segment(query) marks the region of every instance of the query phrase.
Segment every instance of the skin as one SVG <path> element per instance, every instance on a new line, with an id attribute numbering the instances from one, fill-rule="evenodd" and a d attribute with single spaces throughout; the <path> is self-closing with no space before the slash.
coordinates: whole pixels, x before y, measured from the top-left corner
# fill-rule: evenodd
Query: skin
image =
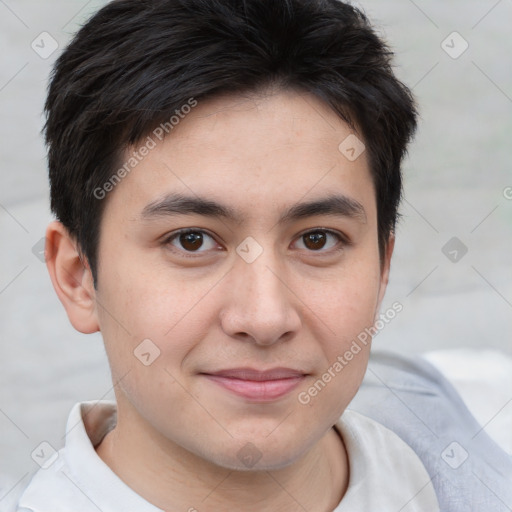
<path id="1" fill-rule="evenodd" d="M 375 322 L 387 283 L 393 243 L 391 236 L 382 263 L 379 257 L 375 192 L 365 152 L 352 163 L 338 149 L 339 144 L 353 131 L 326 105 L 311 95 L 286 90 L 242 97 L 224 96 L 199 103 L 108 195 L 100 234 L 97 290 L 86 260 L 80 257 L 74 241 L 58 221 L 48 226 L 48 267 L 55 288 L 74 327 L 85 334 L 101 330 L 112 371 L 118 406 L 118 424 L 96 449 L 99 456 L 125 482 L 148 501 L 165 510 L 227 511 L 332 511 L 342 498 L 348 485 L 349 469 L 345 446 L 333 427 L 360 386 L 369 358 L 368 344 L 306 406 L 298 401 L 299 392 L 307 391 L 349 347 L 358 334 Z M 293 391 L 273 401 L 259 402 L 237 396 L 200 374 L 236 367 L 298 369 L 307 374 Z M 236 220 L 188 213 L 143 216 L 143 210 L 171 192 L 208 198 L 231 208 L 240 216 Z M 336 193 L 362 205 L 364 215 L 319 214 L 279 223 L 282 213 L 299 203 L 324 199 Z M 147 367 L 133 353 L 143 339 L 151 339 L 161 354 Z M 235 250 L 250 235 L 264 251 L 249 264 Z M 180 244 L 180 237 L 168 238 L 184 227 L 203 231 L 202 247 Z M 249 468 L 238 455 L 250 442 L 261 458 Z M 320 244 L 312 246 L 304 233 L 320 232 Z M 340 233 L 340 239 L 324 230 Z"/>

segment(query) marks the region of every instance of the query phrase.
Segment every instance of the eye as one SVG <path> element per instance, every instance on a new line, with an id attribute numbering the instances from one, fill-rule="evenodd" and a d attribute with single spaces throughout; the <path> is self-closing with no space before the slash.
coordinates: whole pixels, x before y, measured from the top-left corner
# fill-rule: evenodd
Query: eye
<path id="1" fill-rule="evenodd" d="M 177 232 L 168 237 L 167 238 L 164 243 L 173 247 L 181 251 L 198 253 L 209 251 L 207 250 L 215 249 L 218 245 L 211 235 L 204 231 L 196 229 L 185 229 Z"/>
<path id="2" fill-rule="evenodd" d="M 337 245 L 341 245 L 337 249 L 340 250 L 345 242 L 347 241 L 339 234 L 330 230 L 318 229 L 302 234 L 298 240 L 299 248 L 303 249 L 304 248 L 309 251 L 324 252 L 328 252 L 332 249 L 335 249 Z M 302 247 L 300 246 L 302 242 Z"/>

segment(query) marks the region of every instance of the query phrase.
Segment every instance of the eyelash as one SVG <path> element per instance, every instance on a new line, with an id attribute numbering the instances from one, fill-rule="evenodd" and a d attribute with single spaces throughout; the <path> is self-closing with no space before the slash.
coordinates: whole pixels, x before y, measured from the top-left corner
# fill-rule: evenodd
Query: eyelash
<path id="1" fill-rule="evenodd" d="M 337 246 L 325 251 L 321 249 L 317 251 L 311 250 L 306 251 L 313 254 L 329 254 L 327 255 L 335 254 L 344 249 L 344 247 L 351 245 L 351 241 L 347 237 L 340 233 L 327 228 L 316 228 L 314 229 L 310 229 L 298 235 L 296 239 L 300 239 L 308 234 L 320 232 L 334 236 L 338 241 Z M 208 251 L 188 251 L 184 249 L 180 249 L 174 248 L 171 244 L 171 242 L 180 236 L 185 234 L 196 233 L 205 234 L 217 243 L 214 236 L 207 231 L 201 229 L 189 228 L 185 228 L 172 233 L 163 240 L 162 244 L 165 246 L 170 246 L 174 252 L 178 252 L 183 255 L 188 255 L 185 257 L 196 257 Z"/>

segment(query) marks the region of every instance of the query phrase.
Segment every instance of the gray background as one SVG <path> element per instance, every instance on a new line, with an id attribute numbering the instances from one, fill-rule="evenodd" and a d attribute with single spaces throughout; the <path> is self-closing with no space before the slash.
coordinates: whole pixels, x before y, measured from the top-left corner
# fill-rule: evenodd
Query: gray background
<path id="1" fill-rule="evenodd" d="M 511 0 L 429 0 L 375 0 L 359 2 L 395 50 L 396 73 L 414 91 L 421 108 L 420 128 L 405 165 L 406 200 L 403 204 L 390 285 L 383 310 L 396 301 L 402 302 L 404 310 L 375 338 L 374 347 L 413 353 L 458 347 L 497 349 L 512 355 L 512 199 L 512 169 L 512 71 Z M 68 1 L 0 0 L 0 155 L 1 168 L 0 205 L 1 257 L 0 284 L 0 510 L 25 483 L 37 466 L 30 454 L 43 440 L 58 448 L 62 445 L 67 414 L 74 402 L 99 398 L 114 398 L 100 335 L 85 336 L 73 331 L 54 292 L 44 265 L 31 251 L 43 236 L 50 217 L 44 148 L 41 140 L 42 108 L 49 71 L 60 49 L 44 60 L 30 46 L 43 30 L 50 33 L 62 48 L 79 25 L 104 2 Z M 444 245 L 455 236 L 458 261 L 452 262 L 443 252 Z M 451 33 L 457 31 L 470 46 L 456 59 L 445 51 L 460 53 L 463 41 Z M 461 243 L 468 249 L 462 258 Z"/>

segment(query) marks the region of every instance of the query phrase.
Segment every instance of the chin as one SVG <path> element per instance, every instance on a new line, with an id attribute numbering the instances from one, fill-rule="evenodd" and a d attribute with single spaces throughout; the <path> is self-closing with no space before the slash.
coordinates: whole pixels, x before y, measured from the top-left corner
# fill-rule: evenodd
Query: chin
<path id="1" fill-rule="evenodd" d="M 261 438 L 258 440 L 241 442 L 239 441 L 235 442 L 227 449 L 225 443 L 218 452 L 209 452 L 206 456 L 203 452 L 202 456 L 217 466 L 233 471 L 246 472 L 271 471 L 283 469 L 291 465 L 295 462 L 300 459 L 309 448 L 304 441 L 302 446 L 298 446 L 299 440 L 294 443 L 281 439 L 269 444 L 269 439 Z"/>

